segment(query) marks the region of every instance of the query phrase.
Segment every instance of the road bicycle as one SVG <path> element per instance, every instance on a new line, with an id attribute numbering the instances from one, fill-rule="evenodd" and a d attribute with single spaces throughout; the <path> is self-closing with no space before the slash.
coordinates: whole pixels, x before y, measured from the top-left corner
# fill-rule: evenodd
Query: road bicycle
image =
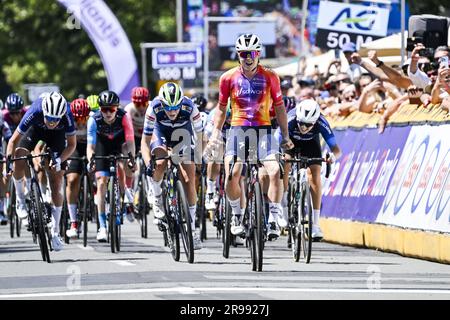
<path id="1" fill-rule="evenodd" d="M 310 187 L 307 173 L 307 169 L 310 164 L 318 164 L 322 162 L 326 162 L 326 170 L 325 177 L 328 178 L 331 167 L 327 156 L 326 158 L 310 158 L 297 156 L 292 159 L 286 159 L 285 161 L 292 164 L 290 175 L 288 193 L 288 219 L 289 245 L 291 248 L 294 261 L 298 262 L 301 257 L 301 253 L 303 250 L 303 257 L 306 263 L 310 263 L 311 257 L 313 237 L 312 238 L 313 211 Z"/>
<path id="2" fill-rule="evenodd" d="M 10 159 L 11 162 L 18 161 L 25 161 L 29 169 L 31 177 L 29 197 L 26 201 L 28 209 L 28 230 L 32 232 L 33 243 L 38 242 L 43 261 L 50 263 L 51 261 L 49 252 L 53 250 L 51 244 L 52 236 L 48 225 L 52 222 L 51 215 L 51 209 L 50 205 L 44 203 L 33 161 L 34 158 L 41 158 L 41 164 L 46 159 L 52 158 L 52 153 L 49 151 L 36 155 L 29 154 L 25 156 L 13 158 Z"/>
<path id="3" fill-rule="evenodd" d="M 172 256 L 175 261 L 179 261 L 180 257 L 180 234 L 187 259 L 189 263 L 194 263 L 194 250 L 191 220 L 187 198 L 183 185 L 179 177 L 181 173 L 180 164 L 173 163 L 172 154 L 164 157 L 158 157 L 152 156 L 151 164 L 152 168 L 151 172 L 153 173 L 156 161 L 161 160 L 168 160 L 168 163 L 164 178 L 161 184 L 163 201 L 164 205 L 165 217 L 161 219 L 158 226 L 160 230 L 166 234 L 166 240 Z"/>

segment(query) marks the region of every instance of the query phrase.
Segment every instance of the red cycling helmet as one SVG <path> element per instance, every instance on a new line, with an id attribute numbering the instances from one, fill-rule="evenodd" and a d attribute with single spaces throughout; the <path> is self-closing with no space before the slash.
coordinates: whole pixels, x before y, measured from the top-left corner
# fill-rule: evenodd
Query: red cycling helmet
<path id="1" fill-rule="evenodd" d="M 132 102 L 135 103 L 145 103 L 149 101 L 149 92 L 147 88 L 143 87 L 134 87 L 132 90 Z"/>
<path id="2" fill-rule="evenodd" d="M 71 111 L 73 115 L 76 120 L 80 119 L 85 118 L 89 115 L 90 111 L 90 107 L 85 99 L 80 99 L 80 98 L 72 101 L 70 107 Z"/>

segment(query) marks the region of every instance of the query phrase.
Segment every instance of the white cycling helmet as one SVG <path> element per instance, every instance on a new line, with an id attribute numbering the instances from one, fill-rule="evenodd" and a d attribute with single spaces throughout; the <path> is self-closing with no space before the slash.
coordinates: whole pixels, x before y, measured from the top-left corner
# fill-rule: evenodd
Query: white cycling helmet
<path id="1" fill-rule="evenodd" d="M 296 118 L 298 122 L 301 122 L 313 124 L 317 121 L 320 115 L 320 107 L 318 103 L 314 100 L 312 99 L 305 99 L 307 100 L 303 100 L 297 104 L 296 109 Z"/>
<path id="2" fill-rule="evenodd" d="M 262 47 L 259 37 L 253 34 L 246 34 L 239 36 L 240 37 L 236 40 L 235 47 L 236 51 L 261 51 Z"/>
<path id="3" fill-rule="evenodd" d="M 51 93 L 43 98 L 42 103 L 42 108 L 44 116 L 47 116 L 57 118 L 61 118 L 66 114 L 67 108 L 67 104 L 66 100 L 60 93 L 56 92 L 51 92 Z"/>

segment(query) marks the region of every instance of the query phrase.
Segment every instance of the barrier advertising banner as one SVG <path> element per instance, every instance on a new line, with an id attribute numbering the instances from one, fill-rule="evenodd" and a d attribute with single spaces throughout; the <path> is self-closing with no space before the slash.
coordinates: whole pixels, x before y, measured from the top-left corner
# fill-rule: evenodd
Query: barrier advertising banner
<path id="1" fill-rule="evenodd" d="M 381 208 L 388 186 L 401 155 L 410 130 L 410 127 L 392 127 L 387 129 L 381 137 L 375 129 L 364 129 L 360 131 L 348 130 L 335 132 L 338 144 L 341 148 L 343 155 L 334 165 L 330 177 L 323 185 L 322 216 L 370 222 L 374 222 Z"/>
<path id="2" fill-rule="evenodd" d="M 410 228 L 446 232 L 450 232 L 450 143 L 448 136 L 450 125 L 442 125 L 440 126 L 421 126 L 413 127 L 406 143 L 396 171 L 393 177 L 376 222 Z"/>
<path id="3" fill-rule="evenodd" d="M 447 137 L 450 130 L 450 125 L 432 126 L 425 125 L 409 127 L 388 127 L 382 135 L 378 134 L 376 129 L 348 130 L 334 132 L 344 155 L 335 164 L 329 179 L 325 181 L 323 187 L 322 216 L 364 222 L 375 222 L 407 228 L 445 232 L 450 232 L 450 142 Z"/>
<path id="4" fill-rule="evenodd" d="M 121 100 L 124 104 L 130 101 L 131 88 L 140 84 L 136 59 L 130 43 L 126 34 L 116 17 L 103 0 L 58 0 L 58 2 L 65 6 L 80 22 L 82 26 L 94 44 L 100 56 L 107 75 L 109 89 L 114 91 L 119 95 Z"/>
<path id="5" fill-rule="evenodd" d="M 375 6 L 369 6 L 327 1 L 320 1 L 317 23 L 317 28 L 316 45 L 322 48 L 333 49 L 341 49 L 344 44 L 351 41 L 355 43 L 359 47 L 363 43 L 372 41 L 382 37 L 386 36 L 390 11 L 386 8 L 382 8 Z"/>

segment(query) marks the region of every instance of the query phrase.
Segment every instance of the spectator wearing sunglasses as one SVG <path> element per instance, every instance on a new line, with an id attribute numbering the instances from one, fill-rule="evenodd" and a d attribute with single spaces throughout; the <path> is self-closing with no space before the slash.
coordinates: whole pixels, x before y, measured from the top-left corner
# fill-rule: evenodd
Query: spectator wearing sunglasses
<path id="1" fill-rule="evenodd" d="M 330 162 L 333 162 L 341 156 L 341 152 L 329 123 L 321 113 L 319 104 L 314 99 L 307 99 L 298 103 L 295 109 L 291 110 L 288 114 L 288 128 L 289 136 L 294 144 L 294 148 L 290 150 L 286 151 L 286 159 L 298 154 L 310 158 L 318 158 L 322 157 L 322 151 L 320 143 L 320 136 L 323 137 L 332 152 Z M 313 204 L 313 220 L 312 235 L 315 240 L 320 240 L 323 236 L 319 226 L 319 221 L 321 202 L 321 174 L 320 176 L 322 162 L 311 164 L 308 169 L 308 176 L 310 181 Z M 283 200 L 283 205 L 287 206 L 287 202 L 288 178 L 289 174 L 285 174 L 283 178 L 284 189 Z M 281 133 L 279 129 L 275 133 L 276 138 L 281 141 Z M 286 163 L 284 172 L 290 172 L 290 164 Z"/>
<path id="2" fill-rule="evenodd" d="M 133 175 L 136 165 L 134 161 L 135 149 L 134 131 L 130 117 L 123 109 L 119 109 L 120 101 L 119 96 L 113 91 L 105 90 L 98 95 L 98 103 L 101 111 L 96 113 L 88 119 L 87 155 L 90 171 L 95 171 L 97 183 L 97 207 L 99 215 L 99 221 L 100 227 L 97 234 L 97 241 L 102 242 L 107 242 L 106 222 L 105 199 L 110 173 L 110 165 L 108 159 L 94 159 L 93 156 L 103 156 L 124 154 L 130 157 L 126 167 L 123 162 L 119 162 L 119 181 L 120 189 L 124 191 L 127 196 L 132 193 L 131 191 Z M 131 223 L 134 219 L 132 213 L 127 211 L 126 217 Z"/>

